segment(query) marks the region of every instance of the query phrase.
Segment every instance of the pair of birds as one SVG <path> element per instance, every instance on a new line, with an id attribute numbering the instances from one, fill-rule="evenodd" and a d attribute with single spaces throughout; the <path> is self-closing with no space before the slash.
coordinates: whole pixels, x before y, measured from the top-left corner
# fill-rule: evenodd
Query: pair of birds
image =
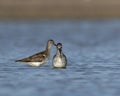
<path id="1" fill-rule="evenodd" d="M 62 49 L 62 44 L 61 43 L 57 43 L 57 45 L 55 44 L 53 40 L 48 40 L 46 47 L 47 48 L 43 51 L 35 54 L 26 58 L 20 60 L 16 60 L 16 62 L 22 62 L 32 66 L 40 66 L 44 64 L 45 63 L 47 63 L 48 59 L 49 61 L 51 47 L 54 45 L 54 47 L 55 45 L 57 49 L 56 53 L 53 58 L 52 63 L 53 67 L 56 68 L 66 68 L 67 63 L 67 59 L 65 55 L 63 54 Z"/>

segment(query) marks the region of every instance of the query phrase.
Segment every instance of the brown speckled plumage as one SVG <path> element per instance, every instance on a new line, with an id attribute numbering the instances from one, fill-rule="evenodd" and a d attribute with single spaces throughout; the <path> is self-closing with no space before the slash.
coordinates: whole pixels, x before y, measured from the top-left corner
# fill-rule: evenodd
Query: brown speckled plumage
<path id="1" fill-rule="evenodd" d="M 48 53 L 45 51 L 41 52 L 40 52 L 26 58 L 19 60 L 15 60 L 18 62 L 42 62 L 46 57 L 47 59 Z"/>

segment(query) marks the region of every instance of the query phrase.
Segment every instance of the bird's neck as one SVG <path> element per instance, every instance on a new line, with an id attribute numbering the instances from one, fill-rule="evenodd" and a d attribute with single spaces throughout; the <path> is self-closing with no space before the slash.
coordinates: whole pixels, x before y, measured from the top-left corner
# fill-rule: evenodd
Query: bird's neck
<path id="1" fill-rule="evenodd" d="M 50 55 L 51 45 L 50 47 L 47 43 L 46 50 L 48 54 L 49 55 Z"/>
<path id="2" fill-rule="evenodd" d="M 57 51 L 56 55 L 60 56 L 62 53 L 62 49 L 57 49 Z"/>
<path id="3" fill-rule="evenodd" d="M 47 43 L 46 48 L 46 50 L 50 50 L 51 48 L 53 46 Z"/>

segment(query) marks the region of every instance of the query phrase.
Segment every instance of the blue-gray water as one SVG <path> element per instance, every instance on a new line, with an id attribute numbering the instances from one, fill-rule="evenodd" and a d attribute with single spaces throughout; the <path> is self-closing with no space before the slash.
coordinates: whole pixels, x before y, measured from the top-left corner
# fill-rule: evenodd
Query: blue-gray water
<path id="1" fill-rule="evenodd" d="M 0 21 L 0 96 L 119 96 L 120 94 L 120 20 L 52 20 L 39 20 L 37 21 Z M 31 67 L 21 63 L 17 63 L 13 62 L 17 59 L 20 59 L 31 55 L 44 49 L 48 39 L 53 39 L 56 43 L 60 41 L 63 45 L 63 51 L 66 55 L 68 59 L 68 64 L 67 69 L 53 69 L 51 64 L 51 60 L 56 51 L 54 46 L 51 52 L 51 57 L 49 62 L 41 67 Z"/>

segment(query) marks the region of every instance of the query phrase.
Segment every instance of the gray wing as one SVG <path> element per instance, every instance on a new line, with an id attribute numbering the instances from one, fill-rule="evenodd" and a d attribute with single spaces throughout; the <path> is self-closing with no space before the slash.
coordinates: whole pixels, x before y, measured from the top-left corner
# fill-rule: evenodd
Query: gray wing
<path id="1" fill-rule="evenodd" d="M 62 55 L 62 60 L 65 65 L 67 65 L 67 58 L 62 52 L 63 57 Z"/>

